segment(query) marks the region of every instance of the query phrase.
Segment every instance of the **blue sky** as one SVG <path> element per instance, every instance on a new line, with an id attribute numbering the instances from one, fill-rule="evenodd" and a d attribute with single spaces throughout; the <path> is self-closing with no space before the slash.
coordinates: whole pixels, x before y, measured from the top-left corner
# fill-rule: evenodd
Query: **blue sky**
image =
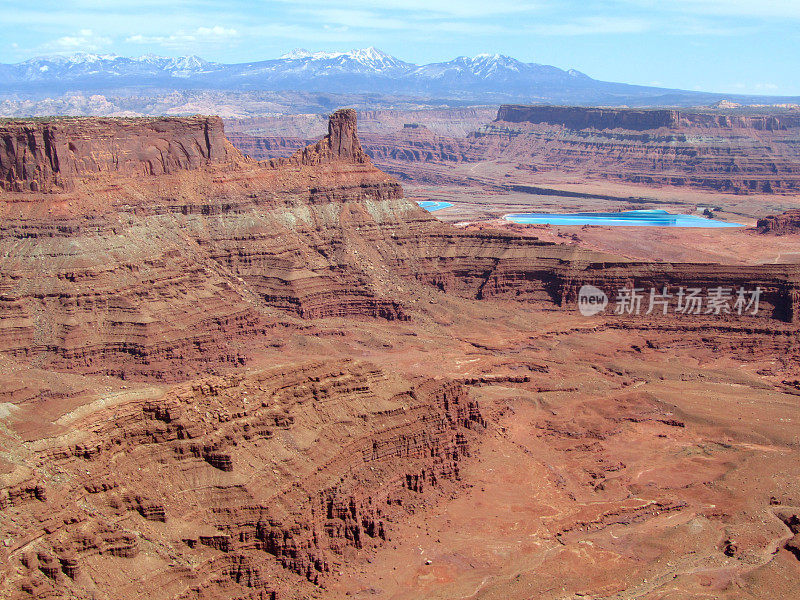
<path id="1" fill-rule="evenodd" d="M 800 0 L 348 0 L 285 0 L 263 1 L 221 0 L 39 0 L 34 3 L 0 0 L 0 62 L 13 63 L 40 55 L 81 51 L 135 55 L 150 53 L 169 56 L 195 54 L 213 61 L 240 62 L 272 58 L 299 46 L 313 51 L 375 46 L 402 59 L 418 63 L 433 62 L 486 52 L 507 54 L 524 61 L 578 69 L 597 79 L 732 93 L 800 95 Z"/>

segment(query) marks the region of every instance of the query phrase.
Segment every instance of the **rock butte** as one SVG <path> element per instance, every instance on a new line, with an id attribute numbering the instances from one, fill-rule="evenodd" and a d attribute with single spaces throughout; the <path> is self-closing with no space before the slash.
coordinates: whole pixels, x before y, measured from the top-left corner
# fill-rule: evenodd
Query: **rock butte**
<path id="1" fill-rule="evenodd" d="M 522 586 L 540 597 L 557 597 L 551 579 L 560 573 L 549 559 L 570 551 L 566 560 L 583 576 L 557 580 L 570 593 L 610 594 L 620 586 L 659 593 L 653 585 L 675 585 L 689 593 L 708 588 L 733 598 L 738 585 L 759 587 L 791 571 L 797 485 L 757 480 L 748 509 L 772 520 L 762 529 L 750 524 L 743 507 L 750 495 L 722 480 L 766 472 L 751 446 L 775 451 L 775 469 L 797 469 L 788 430 L 743 430 L 740 423 L 724 421 L 746 402 L 733 390 L 713 418 L 696 406 L 680 404 L 695 394 L 711 402 L 706 385 L 751 392 L 751 403 L 792 396 L 797 373 L 798 266 L 648 263 L 495 231 L 465 232 L 437 221 L 408 199 L 395 179 L 375 168 L 356 135 L 356 112 L 347 109 L 331 115 L 328 136 L 290 157 L 259 163 L 238 153 L 225 138 L 218 118 L 65 120 L 2 123 L 2 251 L 0 252 L 2 590 L 4 597 L 292 598 L 393 595 L 408 582 L 408 597 L 429 597 L 430 585 L 456 598 L 475 593 L 471 572 L 493 581 L 485 597 L 520 597 Z M 577 289 L 586 282 L 611 292 L 625 285 L 764 288 L 759 316 L 603 316 L 586 322 L 575 315 Z M 533 516 L 484 531 L 463 516 L 488 511 L 482 522 L 491 527 L 507 501 Z M 423 559 L 414 544 L 433 543 L 430 527 L 452 544 Z M 441 514 L 443 505 L 472 534 L 469 550 Z M 670 535 L 680 540 L 661 553 L 652 548 L 639 567 L 631 566 L 650 540 L 669 545 Z M 460 553 L 478 552 L 496 538 L 505 550 L 469 562 Z M 754 360 L 766 381 L 752 370 L 734 377 L 728 361 Z M 765 419 L 777 420 L 775 406 L 794 418 L 796 411 L 783 401 L 766 405 Z M 595 535 L 598 549 L 584 562 L 582 535 Z M 506 554 L 532 557 L 524 572 Z M 595 564 L 605 564 L 619 582 L 605 581 Z M 519 484 L 543 486 L 502 499 Z M 706 560 L 706 576 L 690 561 L 691 553 Z M 627 541 L 605 536 L 623 526 Z M 481 475 L 481 465 L 504 475 L 499 478 Z M 714 533 L 692 539 L 692 527 Z"/>
<path id="2" fill-rule="evenodd" d="M 758 220 L 757 225 L 759 232 L 766 234 L 779 234 L 777 235 L 797 233 L 800 229 L 800 209 L 793 209 L 785 212 L 779 215 L 772 215 Z"/>

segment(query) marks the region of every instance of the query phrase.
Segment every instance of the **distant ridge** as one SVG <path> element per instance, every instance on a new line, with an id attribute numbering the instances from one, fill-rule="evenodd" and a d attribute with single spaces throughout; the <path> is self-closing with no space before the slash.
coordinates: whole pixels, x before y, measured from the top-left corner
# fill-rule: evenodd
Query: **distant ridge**
<path id="1" fill-rule="evenodd" d="M 197 56 L 165 57 L 151 55 L 124 57 L 111 54 L 80 53 L 68 56 L 39 57 L 15 64 L 0 64 L 0 83 L 5 93 L 35 93 L 92 92 L 125 89 L 260 91 L 293 91 L 327 93 L 402 95 L 422 98 L 437 98 L 472 102 L 499 103 L 511 101 L 533 103 L 664 105 L 705 104 L 722 101 L 734 101 L 744 104 L 793 102 L 799 99 L 764 96 L 742 96 L 677 90 L 600 81 L 574 69 L 565 70 L 549 65 L 523 62 L 502 54 L 481 54 L 471 57 L 461 56 L 445 62 L 418 65 L 403 61 L 376 48 L 371 47 L 347 51 L 318 52 L 296 49 L 276 59 L 234 64 L 209 62 Z"/>

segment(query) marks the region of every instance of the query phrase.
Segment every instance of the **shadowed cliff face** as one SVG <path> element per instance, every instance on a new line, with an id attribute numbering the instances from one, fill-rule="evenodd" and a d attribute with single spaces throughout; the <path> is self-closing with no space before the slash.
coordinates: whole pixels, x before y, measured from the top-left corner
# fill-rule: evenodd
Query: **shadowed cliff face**
<path id="1" fill-rule="evenodd" d="M 618 129 L 641 131 L 664 128 L 694 127 L 728 129 L 735 128 L 774 131 L 800 127 L 800 115 L 768 116 L 756 116 L 695 113 L 671 110 L 606 109 L 560 106 L 542 106 L 504 105 L 498 109 L 496 121 L 515 123 L 540 123 L 563 126 L 572 129 Z"/>
<path id="2" fill-rule="evenodd" d="M 757 221 L 757 227 L 760 233 L 765 234 L 773 234 L 777 235 L 794 234 L 800 232 L 800 209 L 793 209 L 779 215 L 771 215 Z"/>
<path id="3" fill-rule="evenodd" d="M 668 110 L 634 110 L 590 109 L 578 107 L 568 107 L 548 106 L 538 107 L 503 105 L 498 111 L 496 121 L 515 123 L 527 122 L 532 123 L 543 123 L 577 129 L 593 128 L 598 129 L 613 129 L 618 128 L 632 130 L 644 130 L 677 125 L 680 119 L 678 111 Z"/>
<path id="4" fill-rule="evenodd" d="M 204 165 L 226 163 L 238 154 L 225 139 L 222 121 L 217 116 L 162 119 L 137 118 L 121 119 L 66 118 L 49 121 L 0 121 L 0 185 L 7 191 L 50 191 L 74 188 L 75 179 L 107 172 L 119 173 L 125 176 L 148 176 L 196 169 Z"/>

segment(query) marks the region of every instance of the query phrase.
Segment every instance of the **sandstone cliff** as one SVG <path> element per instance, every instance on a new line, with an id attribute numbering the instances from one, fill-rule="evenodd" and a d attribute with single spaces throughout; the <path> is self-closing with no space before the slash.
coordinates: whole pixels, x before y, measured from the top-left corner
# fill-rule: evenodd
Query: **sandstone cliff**
<path id="1" fill-rule="evenodd" d="M 473 171 L 453 169 L 459 163 L 486 163 L 490 173 L 493 161 L 517 165 L 522 178 L 526 171 L 576 179 L 576 183 L 597 178 L 655 186 L 688 187 L 738 194 L 794 194 L 800 187 L 800 154 L 797 150 L 800 137 L 800 113 L 792 110 L 770 115 L 750 115 L 732 112 L 696 112 L 672 110 L 608 109 L 579 107 L 502 105 L 491 123 L 479 124 L 474 120 L 485 112 L 463 117 L 474 126 L 468 135 L 447 124 L 442 114 L 437 120 L 423 112 L 406 111 L 406 122 L 398 121 L 399 115 L 374 115 L 372 119 L 384 119 L 382 129 L 373 120 L 371 129 L 361 137 L 363 148 L 382 169 L 410 180 L 423 182 L 471 184 Z M 232 142 L 244 152 L 259 160 L 285 156 L 307 144 L 296 127 L 255 120 L 235 122 Z M 404 127 L 415 124 L 418 116 L 422 127 Z"/>
<path id="2" fill-rule="evenodd" d="M 133 118 L 119 119 L 65 118 L 29 121 L 0 121 L 0 186 L 9 191 L 46 191 L 73 187 L 76 178 L 111 172 L 127 175 L 156 175 L 187 169 L 196 169 L 203 165 L 224 163 L 237 153 L 225 139 L 222 121 L 217 117 L 193 117 L 173 119 Z"/>
<path id="3" fill-rule="evenodd" d="M 405 282 L 434 287 L 472 299 L 513 298 L 548 308 L 570 307 L 579 282 L 592 282 L 612 293 L 618 285 L 762 285 L 764 317 L 792 323 L 799 318 L 796 269 L 778 266 L 738 270 L 714 265 L 645 264 L 499 233 L 469 233 L 447 227 L 404 197 L 397 181 L 375 168 L 360 146 L 354 111 L 340 111 L 331 117 L 328 136 L 316 144 L 267 165 L 243 162 L 215 134 L 193 154 L 178 153 L 185 160 L 173 172 L 138 177 L 142 162 L 120 160 L 122 153 L 105 165 L 117 165 L 113 180 L 81 179 L 81 188 L 73 192 L 5 194 L 1 202 L 0 283 L 0 349 L 22 360 L 56 368 L 137 379 L 179 380 L 198 372 L 229 369 L 246 363 L 265 335 L 280 345 L 287 319 L 362 318 L 402 321 L 414 318 Z M 164 140 L 165 148 L 188 149 L 207 121 L 178 119 L 152 125 L 176 134 Z M 74 165 L 95 164 L 129 122 L 125 121 L 82 147 L 86 157 L 73 156 Z M 80 120 L 85 131 L 104 127 L 105 120 Z M 149 138 L 135 139 L 128 148 L 149 148 Z M 412 135 L 429 135 L 414 127 Z M 199 163 L 191 173 L 183 168 Z"/>
<path id="4" fill-rule="evenodd" d="M 405 230 L 417 221 L 432 222 L 426 212 L 404 199 L 398 183 L 373 167 L 359 146 L 352 110 L 333 115 L 329 136 L 285 164 L 268 168 L 244 161 L 217 129 L 205 130 L 219 120 L 189 119 L 158 120 L 150 124 L 161 131 L 165 174 L 154 169 L 152 177 L 141 177 L 144 164 L 132 150 L 154 148 L 151 129 L 131 131 L 123 153 L 119 134 L 134 126 L 124 119 L 93 141 L 88 137 L 74 148 L 70 165 L 80 186 L 72 192 L 54 185 L 48 193 L 4 194 L 1 199 L 3 245 L 7 253 L 0 263 L 0 301 L 3 313 L 0 347 L 27 360 L 44 360 L 46 364 L 125 377 L 182 378 L 200 368 L 234 366 L 245 362 L 250 341 L 275 328 L 282 315 L 306 319 L 361 315 L 389 319 L 407 319 L 398 301 L 387 296 L 387 286 L 370 273 L 371 264 L 359 259 L 363 244 L 356 233 L 361 225 Z M 105 128 L 106 120 L 80 119 L 82 135 Z M 112 179 L 96 180 L 83 164 L 114 169 Z M 51 131 L 50 124 L 40 123 L 41 131 Z"/>
<path id="5" fill-rule="evenodd" d="M 612 109 L 559 106 L 539 106 L 503 105 L 499 109 L 495 120 L 513 123 L 525 122 L 558 125 L 571 129 L 617 129 L 641 131 L 663 128 L 698 127 L 726 129 L 752 129 L 762 131 L 776 131 L 800 127 L 800 114 L 788 114 L 780 116 L 757 116 L 718 114 L 661 109 Z"/>
<path id="6" fill-rule="evenodd" d="M 136 572 L 143 572 L 149 598 L 265 598 L 306 597 L 333 576 L 354 552 L 373 548 L 391 539 L 393 527 L 412 512 L 461 487 L 460 469 L 486 426 L 479 407 L 462 385 L 452 381 L 409 381 L 367 363 L 320 361 L 240 375 L 204 378 L 176 387 L 162 397 L 147 399 L 128 393 L 109 410 L 98 405 L 60 420 L 60 434 L 29 463 L 41 468 L 15 470 L 18 484 L 1 490 L 0 507 L 4 518 L 23 519 L 32 529 L 43 527 L 47 532 L 31 543 L 4 549 L 2 596 L 91 598 L 93 587 L 119 598 L 135 594 Z M 57 468 L 61 476 L 42 485 L 43 470 Z M 176 558 L 168 565 L 162 561 L 164 551 Z"/>
<path id="7" fill-rule="evenodd" d="M 577 107 L 503 105 L 498 110 L 496 121 L 515 123 L 525 122 L 558 125 L 573 129 L 613 129 L 644 130 L 676 126 L 680 121 L 679 111 L 669 110 L 637 110 L 601 109 Z"/>
<path id="8" fill-rule="evenodd" d="M 298 151 L 287 159 L 279 159 L 271 163 L 273 167 L 282 167 L 288 165 L 298 165 L 313 166 L 336 160 L 362 164 L 369 162 L 369 157 L 364 153 L 357 135 L 357 118 L 356 111 L 352 109 L 344 109 L 336 112 L 330 117 L 327 136 L 315 144 Z"/>
<path id="9" fill-rule="evenodd" d="M 800 132 L 800 116 L 795 112 L 774 116 L 756 116 L 683 112 L 672 110 L 601 109 L 572 107 L 524 106 L 502 106 L 495 121 L 479 129 L 472 137 L 473 143 L 482 149 L 483 160 L 500 159 L 519 163 L 521 167 L 539 172 L 554 171 L 650 185 L 687 186 L 732 193 L 796 193 L 800 188 L 800 154 L 796 150 Z"/>

